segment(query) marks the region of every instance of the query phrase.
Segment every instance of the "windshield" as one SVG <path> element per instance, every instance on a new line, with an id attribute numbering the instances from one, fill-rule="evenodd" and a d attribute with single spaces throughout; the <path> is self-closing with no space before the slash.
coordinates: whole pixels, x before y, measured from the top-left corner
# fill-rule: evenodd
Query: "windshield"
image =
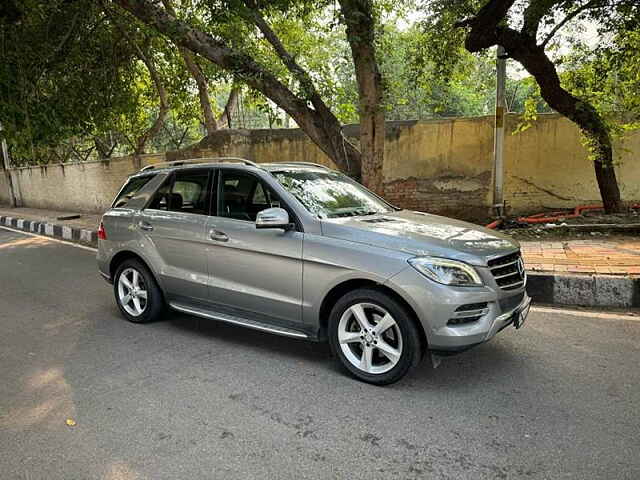
<path id="1" fill-rule="evenodd" d="M 392 211 L 392 207 L 357 183 L 340 173 L 328 171 L 300 170 L 298 171 L 277 171 L 273 173 L 277 180 L 311 212 L 320 218 L 329 218 L 368 215 L 380 213 L 388 213 Z"/>

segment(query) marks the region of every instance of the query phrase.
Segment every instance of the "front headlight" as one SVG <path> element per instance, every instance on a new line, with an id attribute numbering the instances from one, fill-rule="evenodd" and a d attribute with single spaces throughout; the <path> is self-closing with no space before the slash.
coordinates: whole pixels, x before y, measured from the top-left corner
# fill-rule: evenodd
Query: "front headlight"
<path id="1" fill-rule="evenodd" d="M 471 266 L 462 262 L 443 258 L 431 257 L 416 257 L 408 260 L 409 264 L 421 273 L 431 279 L 442 284 L 456 286 L 473 286 L 484 285 L 477 271 Z"/>

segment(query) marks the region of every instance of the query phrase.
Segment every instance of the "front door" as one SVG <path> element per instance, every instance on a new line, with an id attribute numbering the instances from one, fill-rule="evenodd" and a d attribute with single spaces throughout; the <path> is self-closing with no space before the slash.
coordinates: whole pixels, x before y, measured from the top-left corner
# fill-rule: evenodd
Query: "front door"
<path id="1" fill-rule="evenodd" d="M 228 168 L 220 168 L 218 176 L 217 214 L 209 218 L 207 229 L 211 247 L 209 251 L 210 298 L 221 311 L 227 310 L 247 318 L 294 327 L 301 322 L 302 292 L 302 255 L 303 233 L 297 230 L 269 229 L 255 229 L 255 219 L 258 211 L 274 206 L 286 207 L 269 187 L 258 177 L 250 172 Z"/>
<path id="2" fill-rule="evenodd" d="M 157 270 L 170 301 L 208 301 L 208 278 L 207 251 L 209 244 L 206 234 L 206 225 L 210 208 L 211 178 L 212 169 L 184 169 L 169 177 L 164 185 L 159 188 L 149 206 L 141 212 L 138 218 L 137 225 L 141 232 L 153 245 L 153 250 L 157 256 L 154 263 L 159 266 Z"/>

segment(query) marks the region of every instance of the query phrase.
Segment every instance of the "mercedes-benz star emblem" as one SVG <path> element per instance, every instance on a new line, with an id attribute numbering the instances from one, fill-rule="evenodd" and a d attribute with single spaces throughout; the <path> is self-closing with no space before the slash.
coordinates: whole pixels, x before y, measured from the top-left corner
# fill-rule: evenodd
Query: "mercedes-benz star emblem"
<path id="1" fill-rule="evenodd" d="M 524 269 L 524 264 L 522 258 L 520 258 L 517 263 L 517 268 L 520 275 L 520 277 L 524 277 L 525 267 Z"/>

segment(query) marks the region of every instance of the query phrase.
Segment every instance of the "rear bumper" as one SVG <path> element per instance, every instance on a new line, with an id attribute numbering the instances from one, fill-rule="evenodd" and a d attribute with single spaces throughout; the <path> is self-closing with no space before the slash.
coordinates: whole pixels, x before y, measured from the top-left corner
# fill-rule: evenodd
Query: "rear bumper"
<path id="1" fill-rule="evenodd" d="M 112 283 L 113 281 L 111 278 L 109 267 L 110 263 L 110 256 L 106 252 L 107 248 L 105 248 L 106 241 L 100 240 L 98 245 L 97 262 L 98 270 L 100 274 L 108 283 Z"/>
<path id="2" fill-rule="evenodd" d="M 110 275 L 101 271 L 99 271 L 100 274 L 102 278 L 106 281 L 111 284 L 113 284 L 113 280 L 111 279 Z"/>

